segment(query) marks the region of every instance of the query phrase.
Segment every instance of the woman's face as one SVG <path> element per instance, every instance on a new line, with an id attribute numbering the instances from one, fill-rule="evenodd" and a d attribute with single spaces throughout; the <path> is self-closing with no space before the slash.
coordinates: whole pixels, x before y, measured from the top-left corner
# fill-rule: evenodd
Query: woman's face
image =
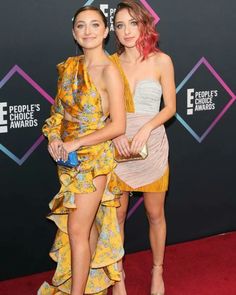
<path id="1" fill-rule="evenodd" d="M 74 26 L 72 32 L 75 39 L 83 49 L 91 49 L 96 48 L 102 45 L 105 38 L 107 37 L 108 33 L 108 28 L 106 28 L 101 15 L 97 12 L 92 10 L 85 10 L 87 11 L 83 11 L 77 15 Z"/>
<path id="2" fill-rule="evenodd" d="M 115 21 L 115 31 L 119 41 L 122 45 L 128 48 L 136 47 L 136 43 L 139 38 L 140 34 L 140 32 L 137 20 L 132 17 L 129 12 L 128 9 L 122 9 L 117 13 Z"/>

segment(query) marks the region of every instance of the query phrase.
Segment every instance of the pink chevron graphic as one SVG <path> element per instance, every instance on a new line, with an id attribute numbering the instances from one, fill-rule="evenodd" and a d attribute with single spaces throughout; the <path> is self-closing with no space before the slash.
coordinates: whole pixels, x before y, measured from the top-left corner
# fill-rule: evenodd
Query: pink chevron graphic
<path id="1" fill-rule="evenodd" d="M 129 211 L 127 215 L 127 220 L 132 216 L 142 203 L 143 203 L 144 199 L 143 197 L 140 197 L 136 203 L 134 205 Z"/>
<path id="2" fill-rule="evenodd" d="M 215 78 L 219 83 L 231 97 L 229 101 L 219 114 L 205 131 L 202 135 L 198 135 L 182 117 L 177 113 L 176 116 L 177 120 L 185 127 L 196 140 L 200 143 L 204 140 L 213 129 L 216 125 L 221 119 L 227 111 L 232 105 L 236 100 L 236 96 L 235 94 L 221 77 L 207 60 L 205 57 L 202 57 L 190 72 L 179 85 L 176 90 L 177 95 L 182 88 L 191 78 L 194 74 L 199 68 L 200 66 L 204 65 Z"/>
<path id="3" fill-rule="evenodd" d="M 154 21 L 156 25 L 160 20 L 160 18 L 157 14 L 148 3 L 146 0 L 140 0 L 140 1 L 143 5 L 150 13 L 154 18 Z"/>
<path id="4" fill-rule="evenodd" d="M 18 74 L 27 82 L 37 91 L 41 94 L 41 96 L 45 99 L 50 103 L 53 104 L 54 101 L 52 97 L 38 84 L 24 71 L 17 65 L 14 65 L 11 69 L 0 82 L 0 89 L 11 79 L 13 75 Z M 29 148 L 21 158 L 19 158 L 8 149 L 0 143 L 0 150 L 19 165 L 21 166 L 41 143 L 44 139 L 44 135 L 40 135 L 30 148 Z"/>
<path id="5" fill-rule="evenodd" d="M 14 65 L 12 68 L 5 76 L 0 82 L 0 88 L 2 88 L 7 81 L 15 74 L 17 73 L 21 76 L 34 88 L 47 100 L 48 100 L 52 105 L 54 101 L 53 99 L 46 91 L 42 89 L 42 87 L 38 84 L 24 71 L 17 65 Z"/>

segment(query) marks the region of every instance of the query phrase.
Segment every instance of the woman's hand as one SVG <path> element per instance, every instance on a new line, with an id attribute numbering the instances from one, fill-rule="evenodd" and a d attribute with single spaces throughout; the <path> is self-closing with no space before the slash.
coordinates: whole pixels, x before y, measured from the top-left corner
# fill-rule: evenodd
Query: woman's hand
<path id="1" fill-rule="evenodd" d="M 75 151 L 79 149 L 81 147 L 80 142 L 78 139 L 76 140 L 74 140 L 66 142 L 63 143 L 63 148 L 67 154 L 73 151 Z"/>
<path id="2" fill-rule="evenodd" d="M 65 161 L 67 161 L 69 153 L 76 150 L 80 148 L 79 142 L 78 140 L 68 141 L 69 142 L 64 142 L 58 139 L 54 139 L 48 146 L 48 150 L 50 154 L 56 162 L 60 160 Z"/>
<path id="3" fill-rule="evenodd" d="M 54 141 L 53 139 L 49 145 L 48 143 L 48 150 L 50 154 L 55 161 L 57 161 L 61 159 L 61 152 L 63 148 L 63 142 L 59 139 L 54 139 Z"/>
<path id="4" fill-rule="evenodd" d="M 118 137 L 116 137 L 116 138 L 112 140 L 119 154 L 119 155 L 127 157 L 130 157 L 130 151 L 129 142 L 127 136 L 123 135 L 122 135 Z"/>
<path id="5" fill-rule="evenodd" d="M 68 158 L 68 154 L 73 151 L 75 151 L 79 148 L 78 146 L 78 142 L 76 140 L 72 140 L 74 141 L 63 142 L 62 147 L 60 151 L 61 152 L 60 155 L 60 159 L 65 162 L 66 162 Z"/>
<path id="6" fill-rule="evenodd" d="M 133 138 L 131 146 L 131 150 L 130 150 L 132 154 L 137 155 L 142 149 L 147 142 L 150 136 L 152 130 L 150 126 L 146 125 L 144 125 L 136 134 Z"/>

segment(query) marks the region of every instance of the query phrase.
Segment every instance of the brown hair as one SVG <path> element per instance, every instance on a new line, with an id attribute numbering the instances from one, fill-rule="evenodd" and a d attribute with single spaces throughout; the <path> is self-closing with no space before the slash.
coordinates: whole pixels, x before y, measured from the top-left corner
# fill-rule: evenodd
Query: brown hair
<path id="1" fill-rule="evenodd" d="M 96 11 L 102 18 L 103 22 L 105 26 L 106 29 L 108 26 L 107 20 L 103 12 L 99 8 L 89 5 L 85 6 L 84 6 L 79 9 L 75 12 L 74 17 L 72 19 L 72 23 L 73 29 L 75 24 L 76 18 L 78 15 L 80 13 L 84 11 Z"/>

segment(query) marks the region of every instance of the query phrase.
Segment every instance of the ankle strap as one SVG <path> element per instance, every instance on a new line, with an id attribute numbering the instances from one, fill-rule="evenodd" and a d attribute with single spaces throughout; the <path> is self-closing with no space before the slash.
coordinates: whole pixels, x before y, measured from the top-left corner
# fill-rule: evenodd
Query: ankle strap
<path id="1" fill-rule="evenodd" d="M 158 264 L 160 265 L 154 264 L 153 263 L 153 268 L 158 267 L 163 267 L 163 264 Z"/>

